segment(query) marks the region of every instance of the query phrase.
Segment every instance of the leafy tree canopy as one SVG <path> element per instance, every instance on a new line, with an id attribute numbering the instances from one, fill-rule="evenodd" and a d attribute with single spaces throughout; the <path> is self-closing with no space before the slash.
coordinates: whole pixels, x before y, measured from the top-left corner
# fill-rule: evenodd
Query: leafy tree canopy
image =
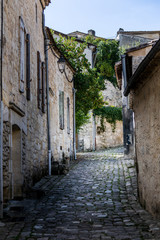
<path id="1" fill-rule="evenodd" d="M 76 122 L 77 132 L 83 124 L 87 122 L 89 118 L 88 114 L 89 110 L 104 106 L 104 104 L 103 97 L 101 93 L 101 90 L 105 89 L 104 80 L 98 77 L 96 69 L 92 69 L 90 68 L 90 64 L 86 57 L 84 53 L 84 51 L 87 46 L 87 42 L 81 43 L 77 42 L 75 38 L 64 38 L 60 35 L 60 39 L 56 41 L 59 48 L 64 55 L 69 61 L 75 70 L 76 71 L 74 77 L 75 89 L 77 89 L 76 98 Z"/>

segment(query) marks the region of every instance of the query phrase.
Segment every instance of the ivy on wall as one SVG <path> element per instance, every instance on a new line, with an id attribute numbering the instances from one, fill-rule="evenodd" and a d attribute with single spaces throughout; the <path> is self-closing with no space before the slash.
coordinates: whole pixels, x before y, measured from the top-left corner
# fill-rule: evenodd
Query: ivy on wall
<path id="1" fill-rule="evenodd" d="M 93 112 L 95 116 L 99 116 L 100 118 L 101 128 L 101 132 L 104 132 L 105 131 L 104 120 L 105 118 L 107 122 L 111 124 L 112 130 L 112 132 L 115 132 L 116 126 L 116 121 L 122 121 L 122 108 L 118 107 L 110 106 L 104 106 L 101 108 L 94 109 L 94 111 Z"/>

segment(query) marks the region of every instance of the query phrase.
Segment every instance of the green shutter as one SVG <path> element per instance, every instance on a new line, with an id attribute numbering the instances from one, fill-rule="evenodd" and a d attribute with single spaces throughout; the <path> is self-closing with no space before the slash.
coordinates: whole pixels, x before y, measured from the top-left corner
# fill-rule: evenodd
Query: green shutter
<path id="1" fill-rule="evenodd" d="M 62 129 L 63 131 L 64 127 L 64 92 L 63 91 L 59 91 L 59 119 L 60 129 Z"/>
<path id="2" fill-rule="evenodd" d="M 70 100 L 68 96 L 67 99 L 67 133 L 70 134 Z"/>

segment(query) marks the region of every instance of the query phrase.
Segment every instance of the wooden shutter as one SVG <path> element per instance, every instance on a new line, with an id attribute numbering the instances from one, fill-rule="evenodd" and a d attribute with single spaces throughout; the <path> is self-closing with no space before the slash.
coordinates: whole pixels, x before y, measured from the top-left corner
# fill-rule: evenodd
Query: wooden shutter
<path id="1" fill-rule="evenodd" d="M 37 96 L 38 108 L 41 109 L 42 109 L 42 100 L 41 102 L 42 96 L 41 98 L 42 93 L 41 78 L 41 60 L 40 53 L 38 50 L 37 55 Z"/>
<path id="2" fill-rule="evenodd" d="M 25 63 L 24 59 L 25 53 L 24 53 L 25 51 L 25 30 L 23 21 L 21 17 L 20 18 L 20 92 L 23 93 L 24 91 L 24 79 Z"/>
<path id="3" fill-rule="evenodd" d="M 26 46 L 26 94 L 27 100 L 30 100 L 30 36 L 28 33 L 26 36 L 26 43 L 27 41 Z"/>
<path id="4" fill-rule="evenodd" d="M 67 133 L 70 134 L 70 100 L 68 96 L 67 99 Z"/>
<path id="5" fill-rule="evenodd" d="M 45 84 L 46 86 L 45 81 L 45 64 L 46 63 L 42 62 L 42 112 L 45 113 L 45 98 L 46 94 L 44 93 L 46 93 L 45 88 Z"/>
<path id="6" fill-rule="evenodd" d="M 60 129 L 62 129 L 63 131 L 64 127 L 64 92 L 63 91 L 59 91 L 59 117 Z"/>

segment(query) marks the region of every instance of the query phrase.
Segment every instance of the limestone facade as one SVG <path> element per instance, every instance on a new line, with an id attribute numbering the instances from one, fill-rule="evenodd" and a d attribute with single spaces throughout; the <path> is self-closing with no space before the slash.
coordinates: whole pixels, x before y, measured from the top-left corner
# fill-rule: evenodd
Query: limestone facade
<path id="1" fill-rule="evenodd" d="M 50 109 L 50 127 L 51 141 L 52 161 L 58 161 L 60 164 L 66 161 L 66 165 L 73 157 L 73 91 L 74 85 L 73 78 L 74 70 L 71 66 L 67 60 L 66 61 L 65 72 L 61 73 L 59 70 L 57 62 L 61 55 L 51 34 L 49 34 L 50 30 L 47 28 L 48 37 L 53 46 L 48 52 L 49 64 L 48 68 L 49 80 L 49 87 Z M 53 166 L 54 169 L 54 163 Z"/>
<path id="2" fill-rule="evenodd" d="M 39 53 L 41 60 L 41 64 L 45 62 L 44 45 L 44 36 L 42 22 L 44 8 L 48 5 L 50 1 L 30 0 L 28 1 L 18 0 L 12 1 L 4 1 L 4 10 L 3 63 L 3 102 L 4 106 L 3 117 L 4 122 L 3 127 L 3 167 L 4 177 L 3 181 L 4 191 L 4 199 L 8 199 L 23 196 L 25 191 L 36 181 L 48 172 L 47 139 L 47 129 L 46 112 L 42 110 L 42 105 L 38 107 L 38 95 L 42 95 L 39 88 L 38 91 L 37 62 L 37 53 Z M 46 105 L 46 99 L 43 104 Z"/>

